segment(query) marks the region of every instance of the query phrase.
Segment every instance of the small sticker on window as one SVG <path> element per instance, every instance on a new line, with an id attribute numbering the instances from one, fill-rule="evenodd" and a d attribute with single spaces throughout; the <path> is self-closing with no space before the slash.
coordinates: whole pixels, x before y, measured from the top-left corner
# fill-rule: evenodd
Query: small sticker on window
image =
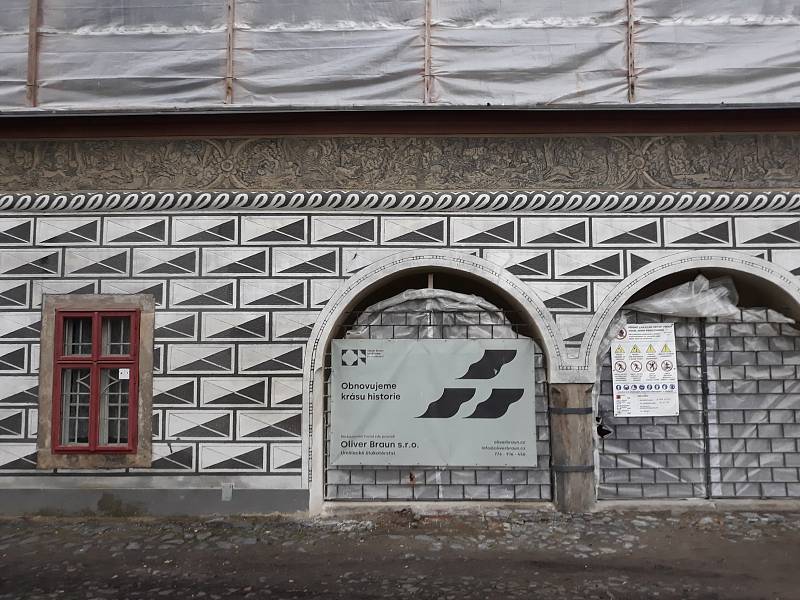
<path id="1" fill-rule="evenodd" d="M 119 380 L 129 380 L 130 378 L 130 369 L 128 368 L 121 368 L 118 370 L 118 374 Z"/>

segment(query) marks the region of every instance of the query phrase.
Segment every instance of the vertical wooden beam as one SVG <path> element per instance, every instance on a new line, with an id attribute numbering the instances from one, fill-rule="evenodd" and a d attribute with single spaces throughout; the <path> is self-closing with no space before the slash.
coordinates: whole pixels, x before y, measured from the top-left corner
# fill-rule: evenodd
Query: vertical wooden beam
<path id="1" fill-rule="evenodd" d="M 29 7 L 29 19 L 28 42 L 26 91 L 27 106 L 36 107 L 38 102 L 37 96 L 38 88 L 39 27 L 40 17 L 40 0 L 30 0 Z"/>
<path id="2" fill-rule="evenodd" d="M 425 0 L 424 6 L 425 10 L 424 21 L 424 67 L 423 72 L 424 94 L 423 104 L 430 104 L 432 100 L 431 53 L 431 30 L 432 8 L 432 0 Z"/>
<path id="3" fill-rule="evenodd" d="M 634 29 L 635 25 L 634 6 L 634 0 L 626 0 L 627 23 L 626 46 L 627 92 L 627 98 L 629 103 L 635 102 L 636 81 L 634 43 Z"/>
<path id="4" fill-rule="evenodd" d="M 592 508 L 595 501 L 594 444 L 591 392 L 593 385 L 584 383 L 550 384 L 549 389 L 549 400 L 551 451 L 551 468 L 553 475 L 553 498 L 557 509 L 562 512 L 573 513 L 585 512 Z"/>
<path id="5" fill-rule="evenodd" d="M 234 45 L 235 13 L 235 0 L 227 0 L 227 30 L 226 55 L 225 99 L 224 104 L 232 104 L 234 100 L 234 89 L 233 85 L 234 79 L 234 65 L 233 61 Z"/>

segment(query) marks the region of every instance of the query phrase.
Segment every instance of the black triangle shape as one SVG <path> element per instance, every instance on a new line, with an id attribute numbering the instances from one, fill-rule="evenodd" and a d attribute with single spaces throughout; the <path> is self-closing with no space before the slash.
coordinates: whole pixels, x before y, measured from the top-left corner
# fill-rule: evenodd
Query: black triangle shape
<path id="1" fill-rule="evenodd" d="M 690 235 L 678 240 L 673 243 L 690 244 L 716 244 L 729 242 L 729 230 L 727 221 Z"/>
<path id="2" fill-rule="evenodd" d="M 2 338 L 8 339 L 8 338 L 31 339 L 39 339 L 41 334 L 41 321 L 37 321 L 37 322 L 8 333 L 3 335 Z"/>
<path id="3" fill-rule="evenodd" d="M 154 337 L 159 338 L 194 338 L 194 316 L 189 316 L 160 327 L 155 330 Z"/>
<path id="4" fill-rule="evenodd" d="M 575 335 L 567 338 L 566 337 L 565 342 L 570 343 L 578 343 L 582 341 L 584 336 L 585 336 L 585 332 L 581 332 L 581 333 Z"/>
<path id="5" fill-rule="evenodd" d="M 9 370 L 9 364 L 16 370 L 24 370 L 25 352 L 24 348 L 21 348 L 0 356 L 0 362 L 8 364 L 0 364 L 0 370 Z"/>
<path id="6" fill-rule="evenodd" d="M 194 382 L 189 381 L 178 386 L 162 392 L 154 396 L 153 400 L 153 404 L 174 404 L 176 400 L 189 405 L 194 405 Z"/>
<path id="7" fill-rule="evenodd" d="M 213 438 L 224 437 L 228 437 L 230 433 L 230 420 L 227 415 L 223 415 L 200 425 L 191 427 L 174 435 L 173 437 Z"/>
<path id="8" fill-rule="evenodd" d="M 97 221 L 93 221 L 77 228 L 71 231 L 61 233 L 44 241 L 43 243 L 61 244 L 82 243 L 86 243 L 88 237 L 90 241 L 97 241 Z"/>
<path id="9" fill-rule="evenodd" d="M 298 469 L 302 467 L 302 459 L 299 458 L 280 466 L 276 469 Z"/>
<path id="10" fill-rule="evenodd" d="M 0 466 L 0 469 L 5 470 L 20 470 L 35 469 L 37 462 L 37 453 L 34 452 L 9 463 Z"/>
<path id="11" fill-rule="evenodd" d="M 322 242 L 359 242 L 374 241 L 375 237 L 375 224 L 373 220 L 370 220 L 357 225 L 346 230 L 335 233 L 320 240 Z"/>
<path id="12" fill-rule="evenodd" d="M 53 253 L 5 272 L 8 274 L 23 274 L 27 275 L 46 274 L 57 274 L 59 266 L 59 257 L 58 253 Z"/>
<path id="13" fill-rule="evenodd" d="M 645 266 L 651 262 L 651 261 L 644 258 L 635 254 L 631 253 L 630 255 L 630 271 L 632 272 L 637 270 Z"/>
<path id="14" fill-rule="evenodd" d="M 9 404 L 19 404 L 23 403 L 25 404 L 38 402 L 38 385 L 6 397 L 0 398 L 0 403 Z"/>
<path id="15" fill-rule="evenodd" d="M 542 254 L 526 260 L 514 265 L 507 267 L 507 270 L 513 274 L 518 275 L 547 275 L 549 271 L 549 254 L 543 252 Z"/>
<path id="16" fill-rule="evenodd" d="M 0 293 L 0 306 L 25 306 L 27 303 L 27 284 L 23 284 L 18 286 L 17 286 Z"/>
<path id="17" fill-rule="evenodd" d="M 138 230 L 121 236 L 111 241 L 115 243 L 122 243 L 126 242 L 130 243 L 147 242 L 151 243 L 157 241 L 164 242 L 166 238 L 165 221 L 161 220 L 144 227 Z"/>
<path id="18" fill-rule="evenodd" d="M 142 271 L 142 274 L 182 274 L 193 273 L 195 269 L 195 256 L 194 252 L 190 252 L 182 255 L 168 261 Z"/>
<path id="19" fill-rule="evenodd" d="M 245 438 L 266 437 L 273 437 L 292 438 L 299 437 L 301 432 L 301 415 L 298 414 L 253 432 L 241 437 Z"/>
<path id="20" fill-rule="evenodd" d="M 285 289 L 278 292 L 247 303 L 248 306 L 255 305 L 288 306 L 302 306 L 305 304 L 304 299 L 304 288 L 303 284 L 298 284 Z"/>
<path id="21" fill-rule="evenodd" d="M 604 244 L 635 244 L 658 243 L 658 224 L 654 221 L 646 225 L 621 234 L 601 242 Z"/>
<path id="22" fill-rule="evenodd" d="M 544 301 L 545 306 L 551 309 L 570 309 L 583 308 L 588 309 L 588 286 L 582 286 L 578 288 Z"/>
<path id="23" fill-rule="evenodd" d="M 258 448 L 245 453 L 206 467 L 206 469 L 216 469 L 214 470 L 231 469 L 239 470 L 246 468 L 255 470 L 264 468 L 264 461 L 263 450 Z"/>
<path id="24" fill-rule="evenodd" d="M 224 305 L 230 305 L 233 301 L 233 284 L 229 283 L 205 293 L 177 303 L 175 305 L 186 306 Z"/>
<path id="25" fill-rule="evenodd" d="M 139 293 L 144 294 L 150 294 L 154 296 L 155 304 L 159 305 L 163 304 L 163 284 L 158 284 L 151 287 L 140 291 Z"/>
<path id="26" fill-rule="evenodd" d="M 17 435 L 22 436 L 23 419 L 22 418 L 22 411 L 21 411 L 0 420 L 0 435 Z"/>
<path id="27" fill-rule="evenodd" d="M 230 369 L 231 363 L 231 353 L 230 349 L 226 349 L 193 362 L 174 369 L 175 372 L 184 371 L 195 371 L 200 369 L 212 371 L 226 371 Z M 217 363 L 223 363 L 222 367 Z"/>
<path id="28" fill-rule="evenodd" d="M 619 255 L 613 255 L 566 273 L 567 276 L 601 276 L 620 275 Z"/>
<path id="29" fill-rule="evenodd" d="M 193 447 L 188 447 L 172 453 L 164 457 L 157 459 L 152 462 L 151 468 L 156 469 L 172 469 L 179 468 L 192 469 Z"/>
<path id="30" fill-rule="evenodd" d="M 266 334 L 266 320 L 264 316 L 259 317 L 211 335 L 208 339 L 221 338 L 238 338 L 242 339 L 249 338 L 263 338 Z"/>
<path id="31" fill-rule="evenodd" d="M 747 241 L 746 243 L 782 244 L 794 242 L 800 242 L 800 221 L 795 222 L 777 229 L 772 232 L 762 235 Z"/>
<path id="32" fill-rule="evenodd" d="M 290 331 L 279 336 L 278 337 L 282 339 L 289 338 L 300 338 L 307 339 L 311 335 L 313 328 L 311 325 L 306 325 L 297 329 Z"/>
<path id="33" fill-rule="evenodd" d="M 389 242 L 398 243 L 430 243 L 434 241 L 444 242 L 444 221 L 441 220 L 434 223 L 416 230 L 388 240 Z"/>
<path id="34" fill-rule="evenodd" d="M 250 242 L 279 242 L 283 241 L 302 242 L 305 238 L 305 220 L 302 219 L 251 239 Z"/>
<path id="35" fill-rule="evenodd" d="M 302 348 L 296 348 L 286 353 L 249 368 L 245 371 L 261 371 L 265 370 L 276 371 L 285 371 L 290 372 L 302 369 L 302 360 L 303 352 Z"/>
<path id="36" fill-rule="evenodd" d="M 277 404 L 282 405 L 302 405 L 302 394 L 297 394 L 297 395 L 289 397 L 283 400 L 279 401 L 273 401 Z"/>
<path id="37" fill-rule="evenodd" d="M 29 243 L 31 238 L 31 222 L 29 221 L 15 226 L 7 230 L 0 232 L 0 243 L 5 244 L 12 244 Z"/>
<path id="38" fill-rule="evenodd" d="M 256 404 L 264 404 L 266 396 L 265 382 L 262 381 L 236 391 L 236 393 L 231 393 L 220 397 L 206 403 L 208 405 L 220 405 L 239 404 L 243 405 Z"/>
<path id="39" fill-rule="evenodd" d="M 573 244 L 586 242 L 586 227 L 584 222 L 580 222 L 565 228 L 530 241 L 529 243 L 554 244 L 562 244 L 566 243 Z"/>
<path id="40" fill-rule="evenodd" d="M 515 229 L 513 220 L 508 222 L 488 230 L 474 235 L 464 239 L 459 240 L 459 243 L 491 244 L 508 243 L 514 243 L 514 231 Z"/>
<path id="41" fill-rule="evenodd" d="M 209 273 L 229 274 L 230 273 L 236 274 L 243 273 L 253 273 L 255 272 L 262 273 L 266 272 L 266 251 L 259 251 L 257 253 L 245 258 L 212 270 Z"/>
<path id="42" fill-rule="evenodd" d="M 311 260 L 285 269 L 280 273 L 324 273 L 331 274 L 336 272 L 336 252 L 330 252 Z"/>
<path id="43" fill-rule="evenodd" d="M 126 273 L 127 269 L 127 251 L 110 257 L 73 272 L 76 274 Z"/>
<path id="44" fill-rule="evenodd" d="M 180 240 L 182 242 L 204 242 L 235 241 L 235 221 L 233 219 L 187 237 Z"/>

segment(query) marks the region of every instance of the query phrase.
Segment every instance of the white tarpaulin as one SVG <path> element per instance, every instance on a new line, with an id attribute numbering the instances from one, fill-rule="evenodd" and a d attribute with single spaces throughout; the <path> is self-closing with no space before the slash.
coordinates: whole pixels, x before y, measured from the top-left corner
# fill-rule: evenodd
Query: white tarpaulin
<path id="1" fill-rule="evenodd" d="M 528 339 L 435 340 L 353 340 L 334 340 L 332 347 L 330 456 L 330 465 L 536 466 L 536 437 L 534 391 L 534 343 Z"/>
<path id="2" fill-rule="evenodd" d="M 31 59 L 40 110 L 122 110 L 245 107 L 272 109 L 451 106 L 457 107 L 644 106 L 688 105 L 695 106 L 794 104 L 800 102 L 800 3 L 793 0 L 574 0 L 382 0 L 58 0 L 39 0 L 38 54 Z M 28 0 L 4 0 L 0 16 L 0 111 L 37 111 L 26 103 Z"/>

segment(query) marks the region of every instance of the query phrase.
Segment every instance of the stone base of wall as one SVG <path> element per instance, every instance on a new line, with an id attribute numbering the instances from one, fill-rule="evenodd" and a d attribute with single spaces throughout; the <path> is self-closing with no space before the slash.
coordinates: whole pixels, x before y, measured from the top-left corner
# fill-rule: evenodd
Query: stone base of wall
<path id="1" fill-rule="evenodd" d="M 229 499 L 223 499 L 223 490 L 218 489 L 0 489 L 0 515 L 7 516 L 32 515 L 67 515 L 128 517 L 133 516 L 233 515 L 307 511 L 309 503 L 308 490 L 279 490 L 233 489 Z"/>

